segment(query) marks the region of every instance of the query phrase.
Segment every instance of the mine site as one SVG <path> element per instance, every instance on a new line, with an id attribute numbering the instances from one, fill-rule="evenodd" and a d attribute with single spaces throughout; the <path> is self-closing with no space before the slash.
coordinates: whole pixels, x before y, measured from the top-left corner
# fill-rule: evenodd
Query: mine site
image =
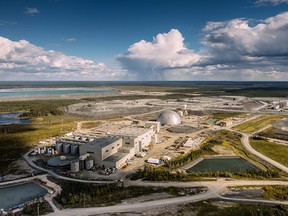
<path id="1" fill-rule="evenodd" d="M 279 98 L 252 98 L 240 96 L 236 97 L 228 96 L 214 97 L 196 97 L 164 100 L 156 99 L 118 100 L 99 102 L 80 103 L 67 106 L 64 111 L 70 115 L 84 117 L 88 120 L 78 122 L 76 131 L 71 131 L 63 136 L 39 142 L 38 147 L 27 153 L 27 159 L 34 162 L 39 166 L 59 174 L 79 179 L 90 180 L 122 180 L 148 164 L 158 167 L 182 155 L 186 155 L 193 151 L 199 150 L 203 144 L 209 140 L 213 134 L 218 134 L 225 130 L 230 131 L 248 122 L 252 122 L 262 118 L 267 118 L 268 123 L 264 129 L 277 128 L 285 133 L 287 126 L 287 121 L 285 117 L 288 113 L 287 100 Z M 214 145 L 213 150 L 215 154 L 200 157 L 196 160 L 182 166 L 181 172 L 192 172 L 194 168 L 198 171 L 213 170 L 212 164 L 217 164 L 215 170 L 220 168 L 224 171 L 236 170 L 240 167 L 244 169 L 262 169 L 257 166 L 258 161 L 244 158 L 232 149 L 224 145 Z M 225 169 L 226 163 L 231 160 L 232 167 Z M 252 133 L 260 133 L 263 128 Z M 89 128 L 84 126 L 89 124 Z"/>
<path id="2" fill-rule="evenodd" d="M 21 149 L 23 145 L 19 142 L 17 150 L 4 149 L 2 158 L 6 159 L 15 154 L 15 160 L 9 164 L 4 160 L 1 160 L 4 165 L 0 193 L 7 194 L 12 198 L 2 200 L 2 213 L 26 211 L 27 206 L 33 206 L 38 202 L 36 197 L 43 197 L 40 206 L 52 215 L 66 212 L 68 206 L 85 207 L 88 201 L 73 196 L 68 192 L 79 187 L 88 191 L 95 187 L 101 190 L 94 195 L 87 191 L 85 196 L 93 196 L 96 200 L 88 202 L 91 208 L 85 208 L 85 212 L 90 211 L 102 214 L 117 212 L 121 216 L 121 205 L 126 205 L 129 210 L 148 215 L 160 215 L 168 212 L 191 211 L 191 206 L 183 206 L 188 196 L 192 203 L 197 199 L 209 201 L 209 205 L 216 207 L 225 203 L 226 208 L 231 208 L 231 203 L 240 198 L 248 202 L 259 202 L 271 189 L 278 190 L 276 184 L 285 187 L 288 170 L 286 160 L 288 141 L 288 101 L 286 97 L 255 97 L 226 95 L 220 96 L 191 93 L 175 93 L 167 92 L 168 88 L 142 87 L 140 91 L 133 87 L 123 87 L 86 90 L 88 93 L 62 95 L 65 99 L 57 100 L 55 95 L 50 95 L 47 103 L 41 95 L 27 97 L 22 100 L 19 96 L 13 101 L 14 106 L 9 106 L 11 98 L 2 107 L 2 111 L 13 108 L 16 112 L 1 113 L 0 118 L 3 122 L 1 140 L 26 140 L 25 148 Z M 100 191 L 115 190 L 118 195 L 112 198 Z M 108 209 L 104 206 L 102 210 L 97 205 L 110 206 L 107 199 L 120 204 Z M 158 209 L 141 209 L 149 202 L 153 203 Z M 17 110 L 24 105 L 31 108 L 26 111 Z M 76 209 L 72 208 L 69 213 L 78 214 Z M 23 201 L 18 199 L 13 193 L 18 193 Z M 161 200 L 172 204 L 168 208 Z M 96 198 L 101 193 L 105 200 Z M 20 148 L 21 158 L 16 156 Z M 197 203 L 196 207 L 201 209 L 202 204 Z M 69 89 L 73 94 L 76 90 Z M 31 192 L 31 199 L 27 191 Z M 177 188 L 173 182 L 177 182 Z"/>

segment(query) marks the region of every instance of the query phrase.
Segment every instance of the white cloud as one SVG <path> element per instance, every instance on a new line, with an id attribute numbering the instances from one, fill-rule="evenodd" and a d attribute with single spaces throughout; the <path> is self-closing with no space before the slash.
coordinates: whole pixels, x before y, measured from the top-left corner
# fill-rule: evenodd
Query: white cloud
<path id="1" fill-rule="evenodd" d="M 187 48 L 184 43 L 184 39 L 180 32 L 176 29 L 172 29 L 170 32 L 162 34 L 158 34 L 151 43 L 144 40 L 142 40 L 130 46 L 128 50 L 125 54 L 119 55 L 117 59 L 119 60 L 124 68 L 137 74 L 139 79 L 149 79 L 147 76 L 153 75 L 151 77 L 152 79 L 156 75 L 157 76 L 161 76 L 160 73 L 163 69 L 179 67 L 186 67 L 198 62 L 199 56 L 192 51 Z M 142 74 L 146 71 L 152 71 L 152 74 Z"/>
<path id="2" fill-rule="evenodd" d="M 67 38 L 63 40 L 67 41 L 65 42 L 76 42 L 76 38 Z"/>
<path id="3" fill-rule="evenodd" d="M 108 68 L 102 63 L 97 64 L 92 61 L 73 56 L 64 55 L 63 53 L 51 50 L 47 51 L 42 48 L 30 43 L 26 40 L 22 40 L 15 42 L 3 37 L 0 37 L 0 64 L 1 80 L 10 79 L 27 79 L 31 80 L 40 78 L 45 79 L 63 80 L 67 79 L 82 80 L 108 80 L 112 77 L 113 80 L 126 75 L 126 72 L 122 70 L 112 70 Z"/>
<path id="4" fill-rule="evenodd" d="M 278 5 L 284 3 L 288 3 L 288 0 L 258 0 L 254 3 L 257 5 Z"/>
<path id="5" fill-rule="evenodd" d="M 258 22 L 258 24 L 254 26 L 250 26 L 249 20 L 245 19 L 236 19 L 223 23 L 223 27 L 214 29 L 207 33 L 203 40 L 203 43 L 206 47 L 206 55 L 208 56 L 205 60 L 207 64 L 219 63 L 223 62 L 227 63 L 244 62 L 250 62 L 256 64 L 277 63 L 278 64 L 288 56 L 288 45 L 287 41 L 288 29 L 288 12 L 286 12 L 266 19 L 262 21 Z"/>
<path id="6" fill-rule="evenodd" d="M 118 56 L 118 59 L 125 69 L 134 74 L 139 79 L 146 80 L 161 79 L 185 80 L 194 79 L 203 80 L 217 79 L 234 80 L 288 80 L 288 45 L 287 41 L 288 29 L 288 11 L 263 20 L 251 20 L 242 18 L 221 22 L 208 22 L 204 29 L 203 46 L 200 52 L 196 53 L 185 46 L 184 39 L 178 30 L 172 29 L 169 33 L 159 34 L 154 38 L 152 42 L 141 41 L 130 46 L 126 53 Z"/>
<path id="7" fill-rule="evenodd" d="M 36 8 L 32 8 L 29 7 L 25 8 L 25 9 L 24 13 L 27 14 L 31 15 L 32 16 L 37 14 L 41 12 Z"/>
<path id="8" fill-rule="evenodd" d="M 208 31 L 214 30 L 224 26 L 226 24 L 223 22 L 208 22 L 203 30 L 203 31 L 207 32 Z"/>

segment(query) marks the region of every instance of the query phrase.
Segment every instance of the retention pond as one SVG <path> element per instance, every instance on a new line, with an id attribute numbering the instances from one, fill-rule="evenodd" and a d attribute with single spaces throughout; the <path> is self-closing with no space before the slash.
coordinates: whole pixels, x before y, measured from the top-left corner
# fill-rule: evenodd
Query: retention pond
<path id="1" fill-rule="evenodd" d="M 49 192 L 45 188 L 34 182 L 29 182 L 31 183 L 28 183 L 12 186 L 0 188 L 0 209 L 4 209 L 6 211 L 21 207 L 24 203 L 43 196 Z"/>
<path id="2" fill-rule="evenodd" d="M 223 172 L 235 172 L 251 170 L 255 170 L 259 169 L 244 159 L 240 157 L 216 157 L 214 158 L 205 158 L 186 170 L 187 173 L 196 172 L 214 172 L 218 171 Z"/>

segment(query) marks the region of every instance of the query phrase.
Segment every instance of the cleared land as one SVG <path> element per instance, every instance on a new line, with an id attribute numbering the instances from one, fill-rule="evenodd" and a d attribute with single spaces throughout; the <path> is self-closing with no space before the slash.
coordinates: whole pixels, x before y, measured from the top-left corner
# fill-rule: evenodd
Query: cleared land
<path id="1" fill-rule="evenodd" d="M 220 120 L 233 117 L 244 117 L 248 115 L 244 113 L 215 113 L 211 115 L 213 116 L 212 118 L 219 120 Z"/>
<path id="2" fill-rule="evenodd" d="M 278 162 L 286 166 L 288 166 L 288 150 L 287 146 L 281 145 L 266 141 L 267 140 L 258 140 L 250 139 L 251 146 L 257 151 Z"/>
<path id="3" fill-rule="evenodd" d="M 267 126 L 272 123 L 282 119 L 284 117 L 278 116 L 261 116 L 257 118 L 239 125 L 232 129 L 242 132 L 247 133 L 252 133 L 258 131 L 263 128 Z"/>

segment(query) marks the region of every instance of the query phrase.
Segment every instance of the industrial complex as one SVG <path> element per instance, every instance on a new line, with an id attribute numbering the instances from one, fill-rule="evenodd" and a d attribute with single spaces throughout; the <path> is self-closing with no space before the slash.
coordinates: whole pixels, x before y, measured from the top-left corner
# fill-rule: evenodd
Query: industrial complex
<path id="1" fill-rule="evenodd" d="M 115 126 L 114 130 L 111 129 L 105 130 L 105 133 L 91 133 L 87 134 L 81 133 L 70 133 L 63 137 L 56 139 L 55 151 L 53 147 L 50 154 L 55 155 L 62 155 L 51 158 L 47 161 L 48 165 L 53 167 L 66 166 L 70 165 L 70 171 L 75 173 L 84 169 L 89 170 L 96 166 L 101 166 L 107 168 L 119 169 L 128 164 L 131 159 L 136 156 L 143 156 L 147 152 L 149 145 L 158 143 L 158 135 L 160 131 L 160 127 L 166 125 L 173 126 L 181 124 L 181 117 L 177 112 L 170 110 L 165 110 L 158 115 L 157 121 L 146 121 L 141 125 L 134 125 L 128 124 Z M 40 150 L 43 154 L 44 149 Z"/>

